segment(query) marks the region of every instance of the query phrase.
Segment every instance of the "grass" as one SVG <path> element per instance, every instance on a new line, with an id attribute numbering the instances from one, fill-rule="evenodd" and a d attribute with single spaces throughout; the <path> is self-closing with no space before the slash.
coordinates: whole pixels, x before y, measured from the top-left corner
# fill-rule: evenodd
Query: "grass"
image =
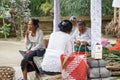
<path id="1" fill-rule="evenodd" d="M 114 80 L 120 80 L 120 77 L 115 77 L 117 78 L 111 79 Z"/>

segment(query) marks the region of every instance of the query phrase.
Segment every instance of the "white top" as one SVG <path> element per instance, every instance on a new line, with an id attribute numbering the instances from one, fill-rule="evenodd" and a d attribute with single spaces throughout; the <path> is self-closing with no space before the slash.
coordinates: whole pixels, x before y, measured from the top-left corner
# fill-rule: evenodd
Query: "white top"
<path id="1" fill-rule="evenodd" d="M 60 58 L 61 54 L 65 53 L 68 54 L 72 53 L 72 49 L 73 51 L 72 47 L 72 43 L 70 35 L 60 31 L 59 32 L 55 32 L 51 34 L 49 41 L 49 43 L 44 56 L 43 61 L 41 64 L 42 69 L 46 71 L 53 72 L 61 72 L 61 63 Z"/>
<path id="2" fill-rule="evenodd" d="M 78 29 L 73 33 L 72 38 L 75 40 L 73 41 L 77 40 L 82 41 L 87 41 L 90 46 L 91 44 L 91 29 L 90 28 L 86 28 L 86 31 L 81 35 L 79 35 L 80 33 Z"/>
<path id="3" fill-rule="evenodd" d="M 112 6 L 118 8 L 120 8 L 120 0 L 113 0 Z"/>
<path id="4" fill-rule="evenodd" d="M 28 38 L 25 37 L 26 48 L 32 50 L 33 51 L 41 48 L 45 48 L 44 45 L 43 38 L 43 34 L 42 30 L 38 29 L 37 28 L 36 34 L 37 35 L 33 37 L 31 34 L 32 32 L 29 33 Z"/>

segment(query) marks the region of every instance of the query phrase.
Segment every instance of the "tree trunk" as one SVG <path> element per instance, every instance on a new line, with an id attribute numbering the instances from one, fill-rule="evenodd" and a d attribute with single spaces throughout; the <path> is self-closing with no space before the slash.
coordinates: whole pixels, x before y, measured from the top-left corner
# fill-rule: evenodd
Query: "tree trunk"
<path id="1" fill-rule="evenodd" d="M 118 22 L 120 28 L 120 7 L 119 9 L 119 21 Z"/>
<path id="2" fill-rule="evenodd" d="M 117 8 L 114 8 L 114 24 L 116 22 L 117 18 Z"/>

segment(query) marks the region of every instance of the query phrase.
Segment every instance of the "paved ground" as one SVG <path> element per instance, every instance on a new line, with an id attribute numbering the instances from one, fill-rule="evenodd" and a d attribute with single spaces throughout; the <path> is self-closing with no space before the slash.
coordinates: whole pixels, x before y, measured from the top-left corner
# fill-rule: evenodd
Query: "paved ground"
<path id="1" fill-rule="evenodd" d="M 19 52 L 19 50 L 25 50 L 25 46 L 24 43 L 25 45 L 24 41 L 18 41 L 14 39 L 4 40 L 5 39 L 0 39 L 0 66 L 10 66 L 14 68 L 15 70 L 15 80 L 18 80 L 18 78 L 22 77 L 22 73 L 21 70 L 20 65 L 22 58 L 23 58 Z M 28 75 L 28 79 L 31 80 L 36 80 L 35 77 L 34 72 L 30 72 Z"/>
<path id="2" fill-rule="evenodd" d="M 24 43 L 24 41 L 16 41 L 15 39 L 13 40 L 14 39 L 9 40 L 5 40 L 1 39 L 3 40 L 0 39 L 0 66 L 11 66 L 15 68 L 16 72 L 16 80 L 20 77 L 22 76 L 22 74 L 20 68 L 20 64 L 22 57 L 20 53 L 17 51 L 21 50 L 25 50 Z M 111 43 L 115 43 L 116 38 L 115 40 L 115 38 L 111 38 L 103 36 L 105 37 L 103 38 L 107 38 Z"/>
<path id="3" fill-rule="evenodd" d="M 22 57 L 19 53 L 18 51 L 22 49 L 24 49 L 24 42 L 20 41 L 17 41 L 13 40 L 15 41 L 10 40 L 6 41 L 8 40 L 0 40 L 0 66 L 9 66 L 14 67 L 17 72 L 16 73 L 16 80 L 17 80 L 17 78 L 21 76 L 20 64 Z"/>
<path id="4" fill-rule="evenodd" d="M 20 59 L 21 61 L 22 57 L 19 53 L 18 51 L 21 49 L 24 49 L 24 43 L 23 42 L 13 41 L 0 41 L 0 65 L 5 65 L 14 66 L 18 66 L 20 63 Z"/>

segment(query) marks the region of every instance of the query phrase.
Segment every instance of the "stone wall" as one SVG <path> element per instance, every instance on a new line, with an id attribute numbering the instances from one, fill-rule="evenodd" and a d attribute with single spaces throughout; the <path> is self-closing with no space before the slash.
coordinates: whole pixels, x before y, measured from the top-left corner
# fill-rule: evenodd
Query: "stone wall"
<path id="1" fill-rule="evenodd" d="M 44 32 L 44 34 L 50 34 L 52 32 L 53 28 L 53 17 L 40 17 L 38 18 L 40 21 L 40 27 Z M 110 22 L 112 18 L 112 16 L 105 16 L 107 17 L 103 17 L 102 20 L 102 31 L 104 34 L 104 29 L 106 24 Z M 78 17 L 85 21 L 88 27 L 90 27 L 91 23 L 90 25 L 90 17 Z M 69 17 L 63 17 L 60 19 L 64 20 L 65 19 L 69 19 Z"/>
<path id="2" fill-rule="evenodd" d="M 53 17 L 33 17 L 39 19 L 40 21 L 40 29 L 42 29 L 44 33 L 44 35 L 52 33 L 53 27 Z M 102 31 L 104 34 L 104 29 L 106 24 L 111 21 L 112 17 L 113 16 L 105 16 L 107 17 L 103 17 L 102 20 Z M 91 23 L 90 25 L 90 17 L 86 17 L 82 16 L 80 17 L 78 17 L 85 21 L 88 27 L 90 27 Z M 10 31 L 10 36 L 15 36 L 15 31 L 11 32 Z M 70 17 L 61 17 L 62 20 L 67 19 L 69 20 Z M 0 23 L 2 26 L 2 19 L 0 19 Z M 0 27 L 1 27 L 1 26 L 0 25 Z"/>

